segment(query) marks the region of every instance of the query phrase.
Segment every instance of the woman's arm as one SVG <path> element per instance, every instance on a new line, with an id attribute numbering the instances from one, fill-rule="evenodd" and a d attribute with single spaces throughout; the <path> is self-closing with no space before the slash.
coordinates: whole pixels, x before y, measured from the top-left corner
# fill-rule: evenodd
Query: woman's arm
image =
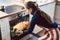
<path id="1" fill-rule="evenodd" d="M 32 32 L 34 28 L 36 23 L 37 23 L 37 16 L 33 16 L 31 21 L 30 24 L 29 28 L 28 29 L 23 31 L 23 33 L 24 33 L 28 34 Z"/>

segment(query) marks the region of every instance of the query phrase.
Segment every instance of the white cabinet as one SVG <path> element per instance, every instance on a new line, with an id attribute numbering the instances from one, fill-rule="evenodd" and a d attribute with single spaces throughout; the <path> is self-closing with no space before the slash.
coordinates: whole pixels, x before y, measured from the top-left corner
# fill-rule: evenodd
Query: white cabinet
<path id="1" fill-rule="evenodd" d="M 10 29 L 8 17 L 2 18 L 1 17 L 8 15 L 2 12 L 0 12 L 0 24 L 1 32 L 2 40 L 11 40 L 10 37 Z"/>

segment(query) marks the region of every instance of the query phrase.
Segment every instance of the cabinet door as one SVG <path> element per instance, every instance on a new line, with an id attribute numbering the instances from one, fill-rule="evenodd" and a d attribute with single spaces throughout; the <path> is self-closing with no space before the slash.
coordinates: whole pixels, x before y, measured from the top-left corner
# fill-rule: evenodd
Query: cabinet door
<path id="1" fill-rule="evenodd" d="M 0 40 L 2 40 L 1 33 L 1 28 L 0 31 Z"/>
<path id="2" fill-rule="evenodd" d="M 55 19 L 59 25 L 60 23 L 60 4 L 56 5 L 55 17 Z"/>

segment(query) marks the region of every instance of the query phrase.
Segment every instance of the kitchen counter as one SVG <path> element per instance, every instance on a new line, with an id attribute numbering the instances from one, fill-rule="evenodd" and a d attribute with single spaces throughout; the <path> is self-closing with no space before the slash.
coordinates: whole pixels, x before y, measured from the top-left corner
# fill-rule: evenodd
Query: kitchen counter
<path id="1" fill-rule="evenodd" d="M 1 11 L 0 12 L 0 19 L 11 16 L 12 15 L 18 14 L 19 12 L 23 12 L 27 9 L 22 10 L 17 12 L 16 12 L 8 14 Z"/>
<path id="2" fill-rule="evenodd" d="M 3 17 L 8 15 L 8 14 L 1 11 L 0 12 L 0 19 Z"/>
<path id="3" fill-rule="evenodd" d="M 1 11 L 0 12 L 0 19 L 3 17 L 7 16 L 8 14 Z"/>

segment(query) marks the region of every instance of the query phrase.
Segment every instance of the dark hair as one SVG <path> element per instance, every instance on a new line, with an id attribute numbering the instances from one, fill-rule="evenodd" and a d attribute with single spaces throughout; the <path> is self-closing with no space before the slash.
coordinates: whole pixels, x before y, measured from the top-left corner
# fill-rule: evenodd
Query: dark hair
<path id="1" fill-rule="evenodd" d="M 27 1 L 26 8 L 28 9 L 32 8 L 32 12 L 35 12 L 38 8 L 38 4 L 35 2 L 29 1 L 28 3 Z"/>

